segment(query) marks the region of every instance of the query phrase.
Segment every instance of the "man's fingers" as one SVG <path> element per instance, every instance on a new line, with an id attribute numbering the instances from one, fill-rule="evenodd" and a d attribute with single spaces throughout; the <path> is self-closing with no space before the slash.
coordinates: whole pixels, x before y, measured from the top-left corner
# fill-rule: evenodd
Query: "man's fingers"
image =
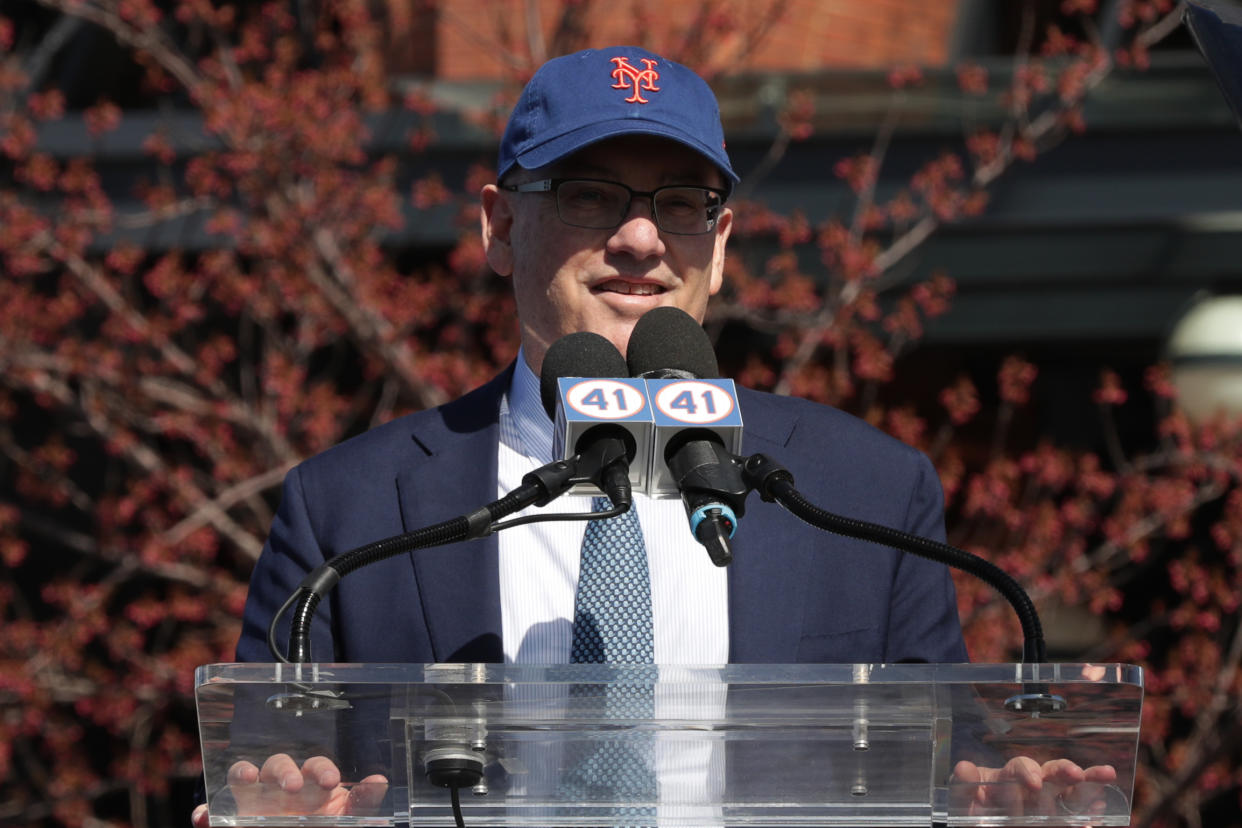
<path id="1" fill-rule="evenodd" d="M 1107 787 L 1117 779 L 1116 769 L 1109 765 L 1091 766 L 1085 769 L 1069 759 L 1056 759 L 1041 764 L 1029 757 L 1021 756 L 1009 760 L 1002 768 L 984 767 L 968 761 L 960 761 L 953 768 L 953 782 L 961 787 L 959 797 L 974 787 L 969 799 L 959 800 L 967 815 L 1050 816 L 1064 811 L 1084 815 L 1099 815 L 1107 810 Z"/>
<path id="2" fill-rule="evenodd" d="M 1064 809 L 1072 813 L 1098 816 L 1109 812 L 1111 793 L 1116 790 L 1112 786 L 1117 777 L 1116 769 L 1111 766 L 1090 766 L 1083 771 L 1083 781 L 1066 787 L 1059 797 Z"/>
<path id="3" fill-rule="evenodd" d="M 228 777 L 239 814 L 260 815 L 298 814 L 313 813 L 331 798 L 340 781 L 339 770 L 325 757 L 312 757 L 301 768 L 291 756 L 282 753 L 268 757 L 260 769 L 247 762 L 239 762 L 230 768 Z"/>
<path id="4" fill-rule="evenodd" d="M 249 762 L 238 762 L 229 769 L 228 778 L 236 803 L 238 815 L 312 815 L 373 814 L 384 798 L 389 784 L 383 775 L 368 776 L 358 784 L 347 787 L 342 783 L 341 773 L 333 761 L 324 756 L 310 757 L 300 767 L 287 753 L 270 756 L 259 769 Z M 208 828 L 208 816 L 205 807 L 201 814 L 196 810 L 192 816 L 193 828 Z"/>
<path id="5" fill-rule="evenodd" d="M 259 771 L 258 767 L 251 763 L 246 761 L 239 761 L 232 765 L 227 772 L 227 780 L 230 785 L 252 784 L 258 780 L 259 775 Z"/>
<path id="6" fill-rule="evenodd" d="M 1086 780 L 1087 776 L 1083 769 L 1077 764 L 1067 759 L 1057 759 L 1044 763 L 1041 768 L 1043 781 L 1063 785 L 1072 785 Z"/>
<path id="7" fill-rule="evenodd" d="M 972 762 L 963 760 L 958 762 L 955 766 L 952 774 L 954 779 L 959 782 L 966 783 L 978 783 L 983 781 L 982 770 L 979 766 Z"/>
<path id="8" fill-rule="evenodd" d="M 330 759 L 324 756 L 316 756 L 307 760 L 302 766 L 301 773 L 307 779 L 312 781 L 320 787 L 329 790 L 340 784 L 341 776 L 339 769 Z"/>
<path id="9" fill-rule="evenodd" d="M 348 813 L 365 815 L 370 813 L 381 804 L 388 789 L 388 778 L 378 774 L 367 776 L 351 789 L 347 809 Z"/>
<path id="10" fill-rule="evenodd" d="M 1027 795 L 1032 792 L 1038 792 L 1043 784 L 1038 765 L 1030 757 L 1020 756 L 1009 760 L 990 781 L 994 783 L 994 791 L 989 800 L 993 813 L 999 813 L 1009 817 L 1023 816 L 1027 813 Z"/>
<path id="11" fill-rule="evenodd" d="M 205 804 L 199 804 L 193 811 L 191 817 L 192 828 L 207 828 L 209 821 L 208 806 Z"/>
<path id="12" fill-rule="evenodd" d="M 266 760 L 259 772 L 258 781 L 265 784 L 274 785 L 289 793 L 295 793 L 301 790 L 303 783 L 302 773 L 295 762 L 288 754 L 274 754 Z"/>
<path id="13" fill-rule="evenodd" d="M 1085 771 L 1085 781 L 1106 784 L 1110 784 L 1116 781 L 1117 777 L 1117 771 L 1112 765 L 1097 765 L 1088 767 Z"/>
<path id="14" fill-rule="evenodd" d="M 1020 756 L 1009 760 L 1002 769 L 1001 779 L 1020 782 L 1024 787 L 1033 792 L 1039 791 L 1042 787 L 1044 778 L 1039 765 L 1031 757 Z"/>
<path id="15" fill-rule="evenodd" d="M 982 806 L 987 802 L 986 787 L 980 784 L 983 780 L 985 769 L 970 761 L 963 760 L 956 763 L 952 775 L 953 781 L 965 786 L 974 785 L 973 789 L 970 793 L 968 812 L 973 813 L 978 806 Z"/>

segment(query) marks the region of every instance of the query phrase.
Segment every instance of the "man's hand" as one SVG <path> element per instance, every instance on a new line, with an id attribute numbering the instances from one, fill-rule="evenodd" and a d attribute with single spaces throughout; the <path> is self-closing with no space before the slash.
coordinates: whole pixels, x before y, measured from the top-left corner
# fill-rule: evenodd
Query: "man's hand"
<path id="1" fill-rule="evenodd" d="M 330 759 L 320 756 L 309 758 L 301 767 L 287 754 L 277 754 L 268 758 L 260 769 L 250 762 L 237 762 L 228 770 L 228 781 L 236 806 L 236 814 L 272 816 L 291 815 L 370 815 L 380 804 L 387 790 L 388 779 L 378 774 L 366 777 L 356 785 L 349 787 L 342 786 L 340 771 Z M 192 814 L 192 828 L 207 828 L 209 821 L 207 805 L 199 805 Z"/>
<path id="2" fill-rule="evenodd" d="M 1107 804 L 1104 787 L 1117 779 L 1116 769 L 1109 765 L 1093 766 L 1084 769 L 1068 759 L 1056 759 L 1041 764 L 1029 757 L 1016 757 L 1000 768 L 982 767 L 967 761 L 958 762 L 953 771 L 953 782 L 962 796 L 969 792 L 970 802 L 964 802 L 957 796 L 952 797 L 955 812 L 973 816 L 996 815 L 1011 816 L 1062 815 L 1069 813 L 1087 816 L 1102 813 Z"/>

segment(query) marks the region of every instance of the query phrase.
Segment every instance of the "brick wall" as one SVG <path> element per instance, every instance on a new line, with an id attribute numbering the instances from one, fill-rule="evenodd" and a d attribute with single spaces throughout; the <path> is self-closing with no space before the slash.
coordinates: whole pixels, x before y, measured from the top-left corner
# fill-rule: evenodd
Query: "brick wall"
<path id="1" fill-rule="evenodd" d="M 391 13 L 394 68 L 426 72 L 427 50 L 433 47 L 436 75 L 445 80 L 493 79 L 529 71 L 546 57 L 583 47 L 634 43 L 684 60 L 706 75 L 743 70 L 797 71 L 824 68 L 882 68 L 898 64 L 943 65 L 958 10 L 959 0 L 437 0 L 426 5 L 435 9 L 434 47 L 427 46 L 427 15 L 405 15 L 399 24 Z M 777 6 L 784 12 L 753 49 L 746 49 L 751 38 L 741 33 L 765 20 Z M 696 26 L 705 7 L 714 21 Z M 420 2 L 416 0 L 387 0 L 388 5 Z"/>

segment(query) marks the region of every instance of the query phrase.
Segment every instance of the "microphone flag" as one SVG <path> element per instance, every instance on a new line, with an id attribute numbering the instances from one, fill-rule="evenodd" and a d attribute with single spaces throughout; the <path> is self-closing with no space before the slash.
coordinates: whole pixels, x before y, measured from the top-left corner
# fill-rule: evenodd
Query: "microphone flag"
<path id="1" fill-rule="evenodd" d="M 742 448 L 742 420 L 734 382 L 729 379 L 647 379 L 646 383 L 654 420 L 654 442 L 650 456 L 651 465 L 648 475 L 649 484 L 645 492 L 650 496 L 661 498 L 677 498 L 682 496 L 678 483 L 670 471 L 666 457 L 672 442 L 674 450 L 689 439 L 705 439 L 720 443 L 730 454 L 739 455 Z"/>
<path id="2" fill-rule="evenodd" d="M 554 433 L 553 456 L 560 459 L 571 457 L 576 453 L 579 440 L 589 431 L 600 428 L 627 432 L 632 439 L 635 449 L 634 460 L 629 467 L 629 477 L 634 491 L 647 491 L 654 422 L 644 380 L 629 378 L 594 378 L 560 377 L 557 381 L 558 392 Z M 568 494 L 599 495 L 601 491 L 592 483 L 579 483 L 570 489 Z"/>

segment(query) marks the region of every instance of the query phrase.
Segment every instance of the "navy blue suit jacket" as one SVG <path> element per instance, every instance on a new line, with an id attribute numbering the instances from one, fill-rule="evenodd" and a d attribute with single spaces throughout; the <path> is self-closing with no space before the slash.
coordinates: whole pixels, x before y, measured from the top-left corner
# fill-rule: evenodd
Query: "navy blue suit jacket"
<path id="1" fill-rule="evenodd" d="M 952 582 L 945 567 L 880 546 L 823 533 L 754 495 L 736 533 L 728 590 L 730 661 L 736 663 L 966 662 Z M 241 661 L 272 661 L 265 642 L 268 621 L 308 571 L 340 552 L 463 514 L 497 498 L 498 405 L 512 374 L 508 370 L 489 383 L 442 407 L 412 414 L 358 436 L 299 465 L 287 477 L 281 506 L 251 580 L 238 656 Z M 344 578 L 320 608 L 312 629 L 313 660 L 324 662 L 503 662 L 497 541 L 494 537 L 423 550 L 365 567 Z M 925 456 L 845 413 L 803 400 L 738 389 L 744 424 L 743 454 L 763 452 L 792 470 L 797 488 L 811 501 L 828 511 L 943 540 L 942 493 L 935 471 Z M 277 638 L 283 649 L 287 640 L 287 622 Z"/>

